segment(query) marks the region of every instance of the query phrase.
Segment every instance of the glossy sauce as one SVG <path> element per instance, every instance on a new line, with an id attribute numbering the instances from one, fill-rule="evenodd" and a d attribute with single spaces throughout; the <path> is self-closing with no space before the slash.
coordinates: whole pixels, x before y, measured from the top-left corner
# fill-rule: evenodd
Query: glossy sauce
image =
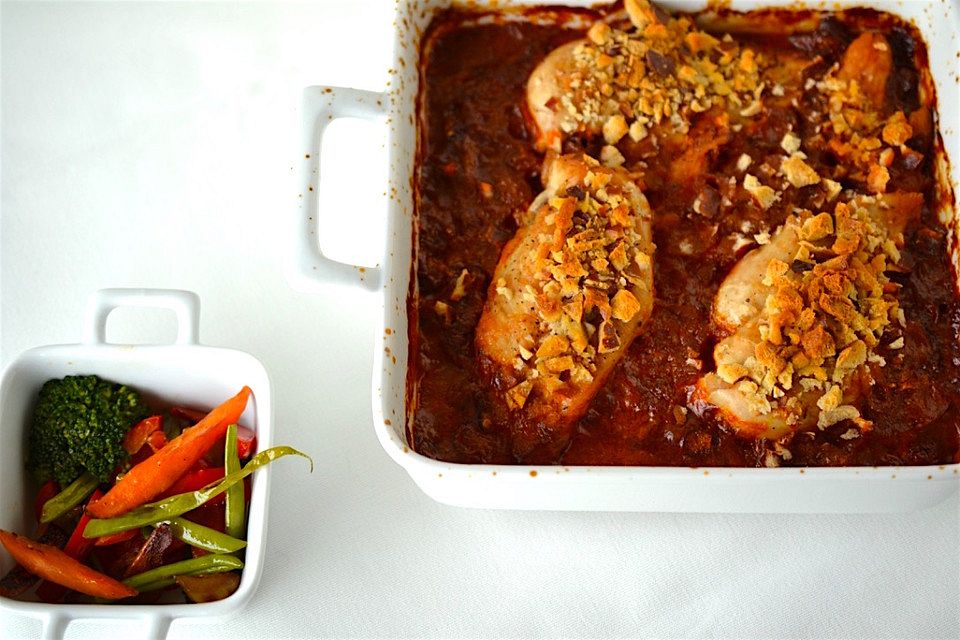
<path id="1" fill-rule="evenodd" d="M 584 33 L 558 24 L 536 24 L 526 21 L 474 25 L 475 14 L 452 11 L 438 15 L 425 37 L 419 110 L 420 160 L 416 185 L 418 215 L 417 294 L 410 301 L 410 384 L 416 388 L 416 406 L 410 428 L 414 450 L 440 460 L 473 463 L 545 463 L 613 465 L 763 466 L 769 443 L 738 438 L 706 407 L 689 406 L 691 389 L 703 372 L 713 370 L 712 352 L 717 336 L 709 315 L 715 292 L 730 269 L 754 244 L 738 247 L 737 238 L 777 229 L 793 205 L 820 210 L 798 190 L 791 201 L 759 215 L 756 208 L 735 206 L 721 215 L 696 215 L 692 204 L 707 186 L 720 195 L 742 152 L 757 160 L 775 152 L 790 125 L 801 134 L 813 125 L 802 116 L 814 107 L 801 101 L 794 108 L 769 110 L 712 156 L 706 177 L 695 185 L 676 185 L 666 179 L 666 164 L 655 157 L 637 157 L 621 146 L 630 163 L 643 160 L 648 164 L 643 187 L 654 212 L 656 302 L 651 319 L 574 430 L 573 437 L 517 459 L 511 446 L 511 416 L 491 398 L 479 375 L 474 332 L 502 246 L 515 234 L 518 218 L 540 190 L 541 155 L 533 151 L 523 108 L 527 75 L 552 49 Z M 876 382 L 864 399 L 860 412 L 876 426 L 856 440 L 841 439 L 849 423 L 797 435 L 787 444 L 792 456 L 783 466 L 941 464 L 960 461 L 960 304 L 948 255 L 946 230 L 936 221 L 932 162 L 934 135 L 911 145 L 925 157 L 918 168 L 892 167 L 890 189 L 924 191 L 927 201 L 921 223 L 910 229 L 902 261 L 910 273 L 896 275 L 907 323 L 903 350 L 877 349 L 887 366 L 870 368 Z M 896 69 L 888 86 L 888 99 L 906 111 L 918 107 L 916 60 L 925 60 L 924 45 L 911 29 L 870 12 L 855 12 L 840 22 L 826 21 L 815 34 L 792 38 L 766 35 L 740 38 L 767 55 L 823 53 L 827 67 L 865 24 L 881 25 L 894 50 Z M 813 153 L 812 166 L 832 161 Z M 453 294 L 462 271 L 462 296 Z M 591 152 L 597 151 L 592 141 L 582 141 Z M 691 135 L 710 136 L 695 127 Z"/>

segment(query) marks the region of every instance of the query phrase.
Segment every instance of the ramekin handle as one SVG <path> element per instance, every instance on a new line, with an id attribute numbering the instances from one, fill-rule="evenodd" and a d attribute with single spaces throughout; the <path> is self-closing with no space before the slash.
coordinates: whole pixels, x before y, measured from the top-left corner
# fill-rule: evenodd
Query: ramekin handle
<path id="1" fill-rule="evenodd" d="M 62 613 L 55 612 L 48 615 L 42 619 L 41 640 L 63 640 L 67 627 L 70 622 L 70 618 Z"/>
<path id="2" fill-rule="evenodd" d="M 294 220 L 292 252 L 288 256 L 288 277 L 295 288 L 307 291 L 318 291 L 323 285 L 331 283 L 358 286 L 370 291 L 379 291 L 381 284 L 381 267 L 366 268 L 335 261 L 325 256 L 320 248 L 318 220 L 320 172 L 320 152 L 325 129 L 334 119 L 347 117 L 378 121 L 386 117 L 388 97 L 385 93 L 335 87 L 311 86 L 304 90 L 302 102 L 302 144 L 299 157 L 298 198 L 297 214 Z"/>
<path id="3" fill-rule="evenodd" d="M 84 317 L 83 342 L 87 344 L 106 344 L 106 323 L 108 315 L 116 308 L 126 306 L 171 309 L 177 316 L 178 330 L 175 344 L 184 345 L 197 345 L 199 340 L 199 297 L 193 292 L 181 290 L 161 289 L 114 288 L 98 290 L 89 297 Z"/>
<path id="4" fill-rule="evenodd" d="M 152 613 L 145 616 L 145 620 L 147 627 L 147 631 L 144 637 L 148 640 L 165 640 L 169 630 L 170 625 L 172 621 L 171 617 L 161 613 L 157 614 Z"/>
<path id="5" fill-rule="evenodd" d="M 62 613 L 57 612 L 44 616 L 41 621 L 42 626 L 41 635 L 41 640 L 63 640 L 66 630 L 72 619 L 71 617 Z M 148 640 L 165 640 L 169 630 L 172 620 L 170 616 L 160 613 L 152 613 L 142 616 L 147 629 L 144 637 Z"/>

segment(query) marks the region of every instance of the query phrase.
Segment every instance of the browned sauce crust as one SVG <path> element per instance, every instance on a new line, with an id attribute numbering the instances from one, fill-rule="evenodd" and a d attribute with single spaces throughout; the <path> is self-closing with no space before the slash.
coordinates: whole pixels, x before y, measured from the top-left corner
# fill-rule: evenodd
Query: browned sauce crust
<path id="1" fill-rule="evenodd" d="M 559 45 L 585 37 L 585 32 L 554 24 L 516 22 L 466 26 L 477 14 L 450 11 L 437 16 L 425 38 L 421 85 L 419 174 L 416 181 L 418 214 L 417 297 L 411 304 L 411 383 L 417 387 L 415 412 L 410 427 L 414 449 L 433 458 L 457 462 L 707 466 L 944 464 L 960 461 L 960 305 L 949 260 L 946 231 L 936 219 L 932 160 L 936 142 L 930 113 L 921 108 L 918 64 L 925 64 L 925 45 L 912 28 L 880 14 L 861 10 L 821 20 L 817 31 L 793 35 L 736 35 L 738 50 L 749 49 L 770 68 L 803 68 L 799 75 L 785 76 L 756 113 L 724 115 L 707 109 L 690 121 L 688 135 L 663 136 L 658 149 L 646 135 L 574 136 L 563 144 L 565 153 L 582 149 L 599 159 L 613 137 L 627 167 L 642 167 L 641 187 L 653 211 L 655 304 L 642 334 L 634 341 L 574 428 L 551 435 L 491 391 L 475 346 L 475 332 L 498 260 L 539 191 L 542 161 L 525 109 L 526 81 L 536 66 Z M 856 185 L 859 193 L 921 193 L 924 200 L 920 217 L 908 226 L 896 273 L 889 273 L 903 320 L 887 323 L 867 365 L 873 383 L 864 385 L 856 419 L 871 428 L 854 432 L 851 418 L 802 432 L 777 443 L 738 436 L 715 410 L 696 400 L 695 387 L 704 375 L 715 370 L 713 347 L 728 334 L 711 316 L 712 303 L 723 280 L 746 251 L 763 243 L 798 210 L 834 212 L 837 188 Z M 856 102 L 838 90 L 845 71 L 830 69 L 846 55 L 852 67 L 858 56 L 880 54 L 889 45 L 885 85 L 863 76 Z M 847 111 L 848 120 L 829 119 L 830 100 Z M 843 130 L 859 109 L 866 114 L 860 130 Z M 517 446 L 517 437 L 530 441 L 535 432 L 537 447 Z M 870 104 L 883 103 L 878 122 Z M 792 147 L 802 141 L 802 158 Z"/>

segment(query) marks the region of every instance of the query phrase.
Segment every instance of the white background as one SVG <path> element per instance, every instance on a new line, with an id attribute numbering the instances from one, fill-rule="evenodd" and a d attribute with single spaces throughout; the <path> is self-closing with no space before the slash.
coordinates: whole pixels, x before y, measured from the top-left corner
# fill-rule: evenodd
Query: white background
<path id="1" fill-rule="evenodd" d="M 384 89 L 390 60 L 392 1 L 300 4 L 205 3 L 201 4 L 2 4 L 2 243 L 0 247 L 0 359 L 4 365 L 29 346 L 78 340 L 82 306 L 89 292 L 108 285 L 190 288 L 202 298 L 201 340 L 248 351 L 262 360 L 271 373 L 275 389 L 276 439 L 312 453 L 318 468 L 310 477 L 296 464 L 276 466 L 263 582 L 250 605 L 240 616 L 213 624 L 173 622 L 171 638 L 561 636 L 960 638 L 960 501 L 956 498 L 925 512 L 888 516 L 757 516 L 487 512 L 443 507 L 426 498 L 378 446 L 371 423 L 369 393 L 376 301 L 362 293 L 332 288 L 321 295 L 298 294 L 287 287 L 281 266 L 289 243 L 284 227 L 297 202 L 292 170 L 297 152 L 300 89 L 312 83 Z M 326 248 L 343 258 L 376 263 L 383 184 L 377 166 L 384 133 L 369 124 L 334 128 L 326 154 Z M 108 336 L 115 341 L 162 342 L 174 337 L 173 314 L 127 309 L 111 315 Z M 82 622 L 71 625 L 67 637 L 138 636 L 145 631 L 133 625 Z M 39 622 L 0 613 L 0 638 L 39 637 Z"/>

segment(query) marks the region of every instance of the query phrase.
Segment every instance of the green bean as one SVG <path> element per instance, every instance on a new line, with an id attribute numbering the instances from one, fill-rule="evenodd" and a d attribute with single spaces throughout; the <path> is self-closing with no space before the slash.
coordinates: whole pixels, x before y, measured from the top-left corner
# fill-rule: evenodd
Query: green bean
<path id="1" fill-rule="evenodd" d="M 95 477 L 88 473 L 84 473 L 59 493 L 45 503 L 42 509 L 41 523 L 47 523 L 52 522 L 78 505 L 94 492 L 100 483 Z"/>
<path id="2" fill-rule="evenodd" d="M 166 522 L 170 525 L 172 535 L 188 545 L 214 553 L 233 553 L 246 547 L 247 542 L 230 536 L 213 529 L 182 518 L 173 518 Z M 157 526 L 164 522 L 153 524 Z"/>
<path id="3" fill-rule="evenodd" d="M 176 576 L 209 574 L 242 569 L 245 564 L 235 556 L 223 554 L 210 554 L 162 566 L 149 570 L 126 579 L 123 583 L 141 592 L 164 587 L 174 583 Z"/>
<path id="4" fill-rule="evenodd" d="M 225 530 L 226 534 L 235 538 L 243 538 L 245 534 L 244 484 L 240 482 L 227 489 L 225 497 Z M 237 451 L 237 424 L 228 426 L 224 451 L 224 463 L 225 475 L 237 472 L 241 467 L 240 461 Z"/>
<path id="5" fill-rule="evenodd" d="M 171 586 L 177 581 L 171 577 L 146 584 L 137 588 L 138 593 L 142 593 L 159 590 Z M 103 600 L 103 603 L 109 603 L 110 601 Z"/>
<path id="6" fill-rule="evenodd" d="M 241 481 L 259 468 L 281 457 L 289 455 L 299 455 L 310 461 L 312 472 L 313 462 L 309 456 L 291 447 L 285 446 L 276 446 L 254 455 L 241 470 L 227 475 L 218 483 L 196 491 L 175 495 L 159 501 L 141 506 L 115 518 L 105 519 L 91 519 L 83 531 L 84 538 L 93 538 L 153 524 L 179 516 L 202 505 Z"/>

